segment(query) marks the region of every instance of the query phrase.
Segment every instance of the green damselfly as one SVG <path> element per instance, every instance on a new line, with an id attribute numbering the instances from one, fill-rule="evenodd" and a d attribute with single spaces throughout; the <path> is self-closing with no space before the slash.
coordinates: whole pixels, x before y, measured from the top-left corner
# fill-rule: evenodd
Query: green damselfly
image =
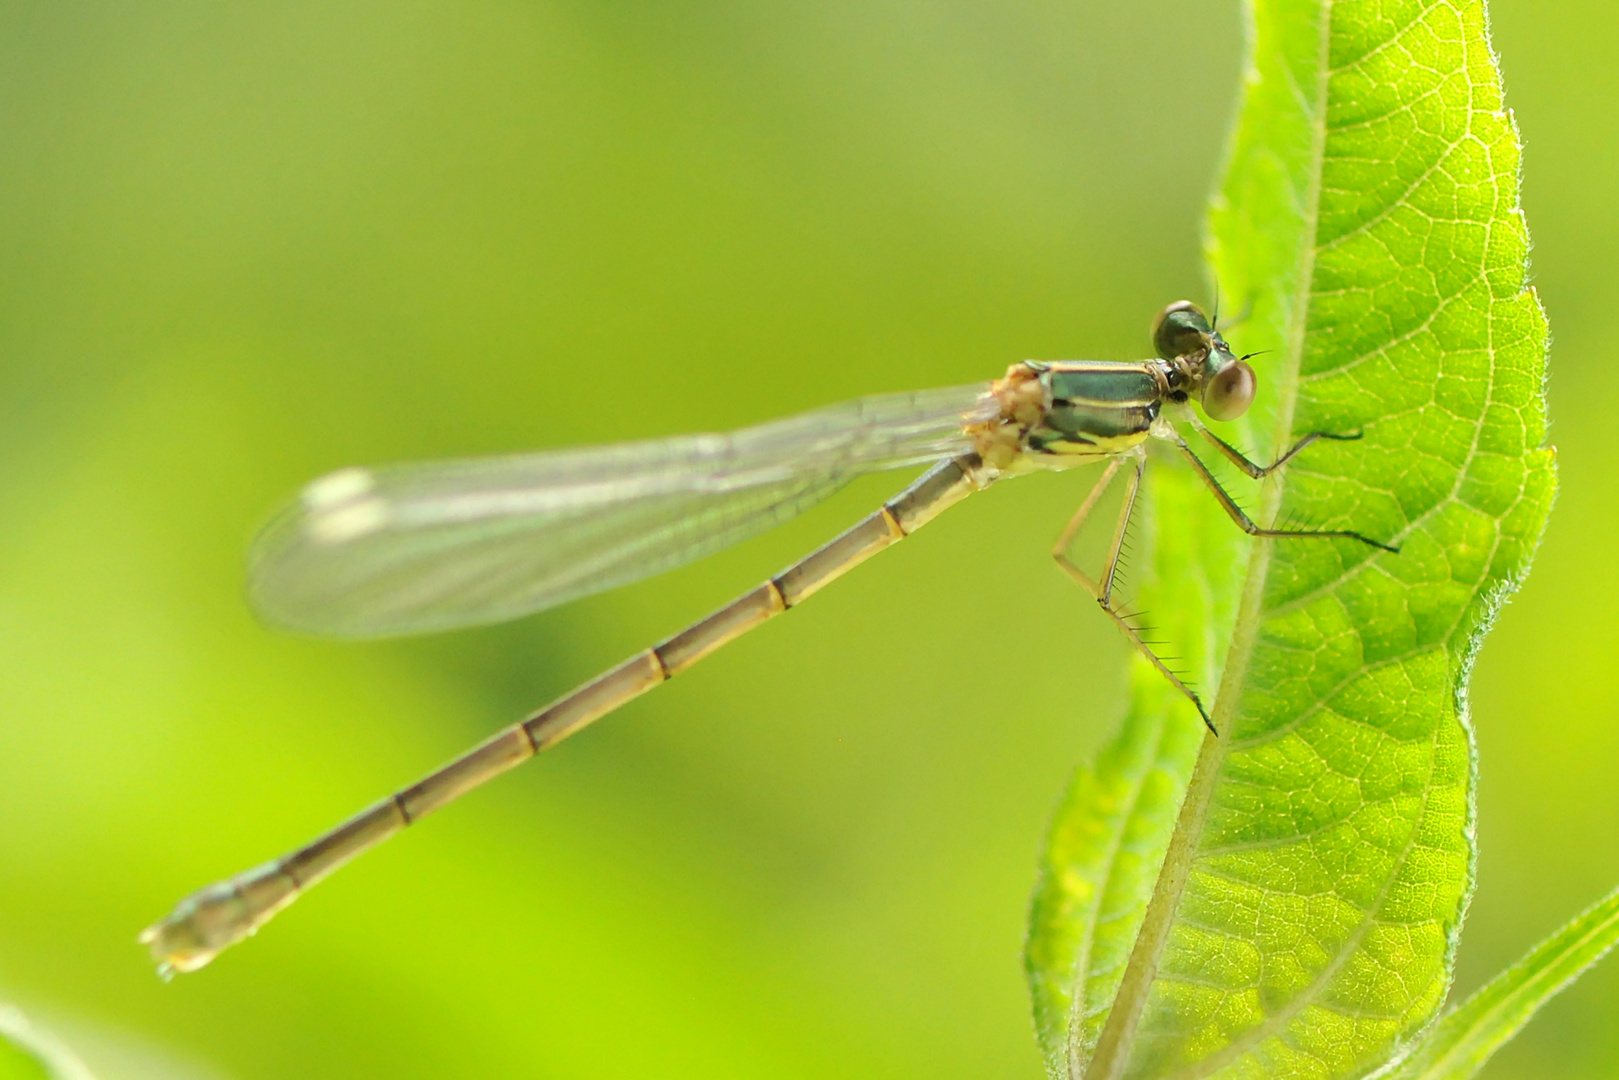
<path id="1" fill-rule="evenodd" d="M 1108 462 L 1053 551 L 1061 568 L 1088 591 L 1143 655 L 1213 724 L 1199 696 L 1155 654 L 1115 600 L 1116 569 L 1145 468 L 1147 440 L 1164 440 L 1182 454 L 1237 525 L 1255 537 L 1345 538 L 1393 553 L 1394 547 L 1349 530 L 1280 530 L 1258 526 L 1225 491 L 1177 428 L 1187 426 L 1250 477 L 1261 479 L 1318 439 L 1359 439 L 1359 434 L 1311 433 L 1267 466 L 1259 466 L 1206 428 L 1191 408 L 1194 400 L 1213 421 L 1231 421 L 1246 412 L 1258 389 L 1254 372 L 1195 305 L 1182 301 L 1160 312 L 1152 332 L 1157 358 L 1138 362 L 1018 362 L 996 383 L 868 398 L 735 432 L 490 459 L 342 470 L 313 483 L 262 532 L 251 554 L 250 598 L 267 621 L 290 629 L 338 637 L 375 637 L 453 628 L 514 618 L 673 568 L 765 530 L 827 497 L 857 474 L 932 463 L 920 479 L 839 537 L 701 621 L 619 665 L 285 857 L 197 891 L 140 936 L 164 972 L 195 970 L 263 924 L 315 882 L 423 816 L 551 746 L 803 600 L 865 559 L 910 534 L 962 498 L 1010 475 Z M 1119 472 L 1126 473 L 1122 505 L 1103 572 L 1093 579 L 1069 559 L 1066 550 Z"/>

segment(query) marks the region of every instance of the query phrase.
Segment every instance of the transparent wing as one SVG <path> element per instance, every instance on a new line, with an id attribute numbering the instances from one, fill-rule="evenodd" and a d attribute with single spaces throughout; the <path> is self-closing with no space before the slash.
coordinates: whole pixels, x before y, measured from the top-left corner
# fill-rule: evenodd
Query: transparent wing
<path id="1" fill-rule="evenodd" d="M 764 531 L 824 499 L 856 475 L 942 459 L 971 449 L 962 427 L 995 414 L 984 385 L 866 398 L 722 435 L 698 435 L 497 458 L 345 469 L 313 482 L 259 534 L 250 555 L 249 599 L 267 622 L 304 632 L 347 637 L 389 636 L 506 620 L 665 571 Z"/>

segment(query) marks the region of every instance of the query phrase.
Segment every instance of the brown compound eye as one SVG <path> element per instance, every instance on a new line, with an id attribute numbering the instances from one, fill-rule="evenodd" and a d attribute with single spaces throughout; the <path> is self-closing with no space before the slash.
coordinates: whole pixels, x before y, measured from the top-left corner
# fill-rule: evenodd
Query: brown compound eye
<path id="1" fill-rule="evenodd" d="M 1257 387 L 1257 378 L 1251 367 L 1244 361 L 1234 361 L 1208 380 L 1203 391 L 1202 398 L 1204 410 L 1211 419 L 1218 421 L 1228 421 L 1238 418 L 1246 412 L 1254 399 Z"/>
<path id="2" fill-rule="evenodd" d="M 1210 346 L 1214 334 L 1204 312 L 1192 302 L 1183 300 L 1170 304 L 1159 313 L 1153 324 L 1152 340 L 1158 355 L 1165 360 L 1195 353 Z"/>

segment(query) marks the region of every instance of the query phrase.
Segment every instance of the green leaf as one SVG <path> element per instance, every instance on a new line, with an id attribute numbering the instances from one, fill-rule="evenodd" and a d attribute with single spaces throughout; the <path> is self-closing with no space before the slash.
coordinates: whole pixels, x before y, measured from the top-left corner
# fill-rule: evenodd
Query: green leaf
<path id="1" fill-rule="evenodd" d="M 1141 606 L 1178 614 L 1169 636 L 1204 678 L 1220 676 L 1213 714 L 1224 737 L 1204 739 L 1170 840 L 1161 787 L 1185 775 L 1185 757 L 1153 732 L 1193 721 L 1138 687 L 1118 743 L 1078 780 L 1057 819 L 1035 903 L 1028 953 L 1037 1024 L 1053 1077 L 1358 1077 L 1384 1066 L 1430 1021 L 1448 989 L 1457 932 L 1472 882 L 1472 743 L 1465 716 L 1466 679 L 1484 631 L 1527 569 L 1553 497 L 1553 452 L 1543 447 L 1545 320 L 1524 278 L 1528 239 L 1518 206 L 1518 141 L 1502 100 L 1482 2 L 1255 0 L 1243 109 L 1212 219 L 1211 256 L 1222 295 L 1254 309 L 1237 345 L 1276 350 L 1259 361 L 1274 448 L 1313 430 L 1365 433 L 1363 441 L 1312 446 L 1262 489 L 1257 518 L 1354 529 L 1402 546 L 1391 555 L 1345 540 L 1254 543 L 1240 571 L 1223 577 L 1208 557 L 1232 527 L 1164 495 L 1188 481 L 1158 469 L 1159 525 L 1145 537 L 1154 561 Z M 1198 553 L 1179 567 L 1166 554 L 1177 543 Z M 1149 902 L 1138 885 L 1161 862 Z"/>
<path id="2" fill-rule="evenodd" d="M 8 1006 L 0 1006 L 0 1080 L 94 1080 L 86 1068 L 70 1053 L 27 1021 L 17 1010 Z"/>
<path id="3" fill-rule="evenodd" d="M 1519 1032 L 1540 1007 L 1603 957 L 1619 940 L 1619 889 L 1575 918 L 1521 960 L 1445 1015 L 1404 1062 L 1387 1076 L 1387 1080 L 1464 1080 L 1475 1075 L 1498 1049 Z"/>

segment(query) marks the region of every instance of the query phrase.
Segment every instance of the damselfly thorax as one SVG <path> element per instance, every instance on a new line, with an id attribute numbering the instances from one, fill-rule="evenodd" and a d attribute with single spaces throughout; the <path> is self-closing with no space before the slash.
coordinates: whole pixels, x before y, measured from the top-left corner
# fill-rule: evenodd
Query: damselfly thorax
<path id="1" fill-rule="evenodd" d="M 996 383 L 862 399 L 736 432 L 488 459 L 345 469 L 314 482 L 261 533 L 250 556 L 250 599 L 265 620 L 293 630 L 339 637 L 375 637 L 453 628 L 514 618 L 661 572 L 757 534 L 820 501 L 860 473 L 931 464 L 919 480 L 840 536 L 693 625 L 617 666 L 286 856 L 196 892 L 141 935 L 163 972 L 195 970 L 260 926 L 315 882 L 384 839 L 681 672 L 738 636 L 802 601 L 865 559 L 912 533 L 959 500 L 1007 476 L 1105 461 L 1105 469 L 1052 550 L 1059 567 L 1088 592 L 1149 662 L 1195 706 L 1214 737 L 1214 725 L 1201 699 L 1146 643 L 1115 600 L 1113 582 L 1145 467 L 1147 439 L 1161 440 L 1182 454 L 1237 526 L 1255 537 L 1342 538 L 1391 552 L 1396 548 L 1349 530 L 1285 530 L 1260 527 L 1235 503 L 1180 433 L 1187 426 L 1248 476 L 1261 479 L 1317 439 L 1356 439 L 1358 433 L 1308 433 L 1269 466 L 1259 466 L 1203 426 L 1193 405 L 1218 422 L 1245 413 L 1257 392 L 1255 375 L 1195 305 L 1182 301 L 1163 310 L 1152 330 L 1157 357 L 1139 362 L 1018 362 Z M 1122 507 L 1102 574 L 1092 578 L 1068 558 L 1068 547 L 1104 492 L 1122 471 L 1126 477 Z"/>

